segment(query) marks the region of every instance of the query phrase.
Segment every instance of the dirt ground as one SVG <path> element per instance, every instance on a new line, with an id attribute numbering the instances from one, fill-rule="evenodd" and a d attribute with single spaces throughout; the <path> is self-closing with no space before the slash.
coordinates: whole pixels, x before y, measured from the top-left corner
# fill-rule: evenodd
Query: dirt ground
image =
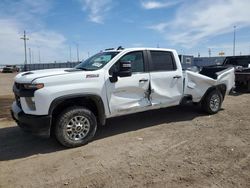
<path id="1" fill-rule="evenodd" d="M 94 140 L 85 146 L 72 149 L 65 149 L 54 139 L 42 139 L 22 132 L 9 117 L 9 109 L 13 96 L 9 93 L 13 75 L 4 76 L 0 75 L 0 173 L 0 187 L 104 187 L 214 187 L 250 187 L 250 94 L 238 93 L 226 97 L 221 111 L 217 114 L 209 116 L 201 112 L 197 106 L 174 107 L 126 116 L 109 120 L 106 127 L 100 127 Z"/>

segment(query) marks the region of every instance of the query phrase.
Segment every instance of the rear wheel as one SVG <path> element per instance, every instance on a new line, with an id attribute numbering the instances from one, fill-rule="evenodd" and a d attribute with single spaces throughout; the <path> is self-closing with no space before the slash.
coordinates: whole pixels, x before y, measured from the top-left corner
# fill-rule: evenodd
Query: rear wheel
<path id="1" fill-rule="evenodd" d="M 220 109 L 222 104 L 223 98 L 221 92 L 217 90 L 212 90 L 214 91 L 209 92 L 205 97 L 202 102 L 202 107 L 204 111 L 210 114 L 214 114 L 218 112 Z"/>
<path id="2" fill-rule="evenodd" d="M 94 137 L 97 127 L 96 117 L 95 116 L 90 110 L 83 107 L 73 106 L 75 107 L 72 107 L 68 108 L 59 115 L 56 123 L 55 132 L 56 137 L 59 142 L 63 145 L 67 147 L 76 147 L 84 145 Z"/>

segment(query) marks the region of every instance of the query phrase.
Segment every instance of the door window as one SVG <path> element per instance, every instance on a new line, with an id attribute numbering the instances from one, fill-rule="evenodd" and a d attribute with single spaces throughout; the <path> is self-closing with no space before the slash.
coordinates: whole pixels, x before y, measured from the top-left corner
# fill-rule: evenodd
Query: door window
<path id="1" fill-rule="evenodd" d="M 176 65 L 173 56 L 171 52 L 163 51 L 150 51 L 151 56 L 152 60 L 152 63 L 150 65 L 150 70 L 153 71 L 167 71 L 176 70 Z"/>
<path id="2" fill-rule="evenodd" d="M 140 72 L 144 72 L 144 63 L 143 52 L 141 51 L 137 51 L 135 52 L 131 52 L 127 54 L 126 54 L 122 57 L 121 57 L 119 61 L 114 64 L 111 68 L 109 72 L 111 75 L 114 71 L 118 71 L 119 69 L 119 62 L 122 61 L 130 61 L 131 63 L 131 67 L 132 73 Z"/>

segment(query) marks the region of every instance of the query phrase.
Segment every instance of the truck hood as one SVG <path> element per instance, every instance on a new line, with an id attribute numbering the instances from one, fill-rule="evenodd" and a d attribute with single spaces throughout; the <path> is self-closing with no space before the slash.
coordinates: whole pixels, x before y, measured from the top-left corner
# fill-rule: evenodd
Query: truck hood
<path id="1" fill-rule="evenodd" d="M 22 83 L 31 83 L 35 80 L 39 78 L 49 77 L 58 75 L 71 74 L 75 72 L 83 71 L 81 70 L 65 68 L 61 68 L 59 69 L 49 69 L 33 71 L 23 72 L 18 74 L 15 78 L 15 82 Z"/>

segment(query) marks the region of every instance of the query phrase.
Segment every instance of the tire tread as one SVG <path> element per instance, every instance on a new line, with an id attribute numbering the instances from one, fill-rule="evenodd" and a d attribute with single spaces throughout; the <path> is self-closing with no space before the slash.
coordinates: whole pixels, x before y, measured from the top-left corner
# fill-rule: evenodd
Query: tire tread
<path id="1" fill-rule="evenodd" d="M 94 137 L 97 127 L 97 123 L 95 115 L 88 109 L 84 107 L 80 106 L 72 106 L 67 108 L 57 117 L 55 131 L 55 133 L 57 140 L 63 145 L 67 147 L 78 147 L 86 144 Z M 62 130 L 63 130 L 63 126 L 65 122 L 66 121 L 67 121 L 71 118 L 73 114 L 77 114 L 75 113 L 80 113 L 78 114 L 84 113 L 85 116 L 89 119 L 91 128 L 88 134 L 83 140 L 77 141 L 73 141 L 67 138 L 64 134 Z"/>

